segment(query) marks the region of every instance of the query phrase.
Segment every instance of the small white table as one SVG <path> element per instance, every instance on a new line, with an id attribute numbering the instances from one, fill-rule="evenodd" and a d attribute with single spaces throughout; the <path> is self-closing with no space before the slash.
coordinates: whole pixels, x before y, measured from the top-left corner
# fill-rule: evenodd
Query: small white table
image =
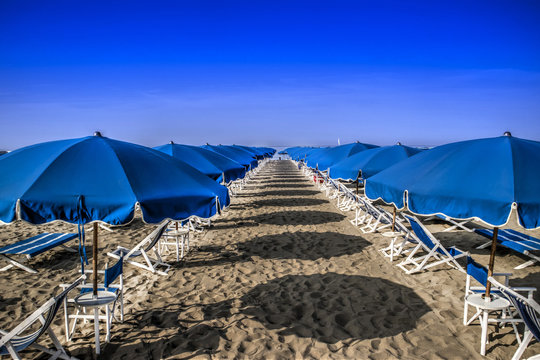
<path id="1" fill-rule="evenodd" d="M 485 356 L 486 347 L 487 339 L 488 317 L 489 312 L 494 311 L 499 311 L 504 309 L 510 306 L 510 302 L 506 299 L 491 293 L 491 299 L 484 299 L 484 293 L 474 293 L 476 294 L 471 294 L 465 297 L 465 301 L 470 305 L 482 310 L 483 312 L 481 320 L 481 348 L 480 352 L 482 356 Z"/>
<path id="2" fill-rule="evenodd" d="M 110 326 L 111 318 L 110 309 L 109 305 L 113 303 L 116 300 L 117 296 L 115 293 L 107 291 L 98 291 L 96 297 L 91 290 L 91 292 L 85 293 L 78 296 L 74 299 L 76 305 L 81 307 L 94 309 L 94 320 L 95 338 L 96 354 L 100 354 L 99 324 L 99 308 L 105 305 L 106 309 L 106 342 L 110 341 Z"/>
<path id="3" fill-rule="evenodd" d="M 189 252 L 189 229 L 183 228 L 178 228 L 180 229 L 168 231 L 163 234 L 163 240 L 161 240 L 161 245 L 167 246 L 170 245 L 175 245 L 176 251 L 176 262 L 184 258 L 185 253 L 184 248 L 186 247 Z M 169 238 L 174 238 L 175 242 L 173 243 L 165 240 Z M 179 243 L 181 238 L 181 244 Z"/>

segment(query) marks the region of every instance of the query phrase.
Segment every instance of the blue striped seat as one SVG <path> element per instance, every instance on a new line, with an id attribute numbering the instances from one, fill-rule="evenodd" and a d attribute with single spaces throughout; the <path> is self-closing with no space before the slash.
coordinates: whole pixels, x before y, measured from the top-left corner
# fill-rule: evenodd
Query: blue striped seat
<path id="1" fill-rule="evenodd" d="M 58 246 L 62 246 L 67 242 L 77 238 L 79 236 L 75 233 L 44 233 L 18 242 L 4 247 L 0 248 L 0 253 L 4 259 L 10 263 L 10 264 L 0 270 L 3 271 L 15 266 L 32 273 L 36 273 L 36 271 L 12 259 L 5 255 L 25 255 L 29 259 Z"/>
<path id="2" fill-rule="evenodd" d="M 540 260 L 540 255 L 531 253 L 534 252 L 540 252 L 540 239 L 538 239 L 511 229 L 499 229 L 497 239 L 498 244 L 507 248 L 514 250 L 531 258 L 532 259 L 514 268 L 517 269 L 522 269 Z M 493 237 L 493 230 L 489 229 L 475 229 L 475 232 L 487 238 L 492 239 Z M 492 243 L 489 242 L 478 247 L 479 248 L 483 248 L 488 246 Z"/>

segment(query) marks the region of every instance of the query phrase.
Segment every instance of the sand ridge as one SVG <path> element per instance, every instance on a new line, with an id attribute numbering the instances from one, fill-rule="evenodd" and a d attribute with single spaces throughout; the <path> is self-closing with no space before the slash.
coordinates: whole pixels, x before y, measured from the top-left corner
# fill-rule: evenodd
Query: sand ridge
<path id="1" fill-rule="evenodd" d="M 231 206 L 209 231 L 194 237 L 191 251 L 183 262 L 174 264 L 169 277 L 162 277 L 126 265 L 126 313 L 124 323 L 113 323 L 111 342 L 104 347 L 103 359 L 226 359 L 230 358 L 267 359 L 479 359 L 480 326 L 463 327 L 462 323 L 464 274 L 444 266 L 420 274 L 406 275 L 377 251 L 388 241 L 379 234 L 363 234 L 348 221 L 353 214 L 340 212 L 290 161 L 271 162 L 234 198 Z M 48 298 L 57 284 L 75 278 L 78 268 L 78 257 L 62 250 L 53 250 L 32 260 L 30 264 L 41 272 L 37 277 L 15 269 L 1 274 L 0 324 L 15 322 Z M 134 245 L 155 227 L 136 221 L 128 226 L 116 229 L 114 233 L 101 232 L 100 255 L 119 245 Z M 60 224 L 37 226 L 17 223 L 4 228 L 0 235 L 0 244 L 48 231 L 74 231 L 69 226 Z M 517 347 L 510 327 L 498 330 L 488 348 L 487 359 L 509 359 Z M 92 359 L 93 327 L 88 323 L 66 347 L 75 357 Z M 475 235 L 461 232 L 441 233 L 442 225 L 436 223 L 429 227 L 445 242 L 469 250 L 484 241 Z M 504 250 L 497 257 L 496 270 L 507 271 L 524 259 Z M 539 283 L 538 264 L 515 272 L 518 282 L 529 285 Z M 54 328 L 64 344 L 61 312 Z M 472 256 L 485 264 L 487 250 L 477 250 Z M 540 352 L 540 345 L 535 343 L 528 348 L 525 357 Z M 173 255 L 165 259 L 173 263 Z"/>

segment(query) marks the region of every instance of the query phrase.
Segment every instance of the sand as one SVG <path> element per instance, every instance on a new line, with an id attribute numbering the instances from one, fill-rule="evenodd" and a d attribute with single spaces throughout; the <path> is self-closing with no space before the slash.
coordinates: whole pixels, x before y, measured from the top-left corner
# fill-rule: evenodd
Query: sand
<path id="1" fill-rule="evenodd" d="M 113 324 L 111 341 L 103 348 L 103 359 L 363 359 L 480 359 L 480 325 L 463 326 L 462 321 L 465 275 L 445 265 L 420 274 L 406 275 L 377 251 L 388 243 L 381 234 L 364 234 L 349 222 L 354 213 L 341 213 L 290 161 L 271 162 L 234 198 L 231 206 L 210 230 L 192 239 L 192 248 L 184 261 L 175 264 L 173 253 L 165 258 L 174 265 L 168 277 L 154 274 L 126 265 L 125 322 Z M 0 275 L 0 328 L 10 329 L 54 293 L 60 292 L 57 285 L 75 279 L 79 266 L 78 255 L 56 248 L 28 262 L 40 273 L 33 275 L 14 268 Z M 106 253 L 119 245 L 134 245 L 155 227 L 136 220 L 130 225 L 116 228 L 112 234 L 101 230 L 99 252 L 102 265 L 106 260 Z M 447 225 L 437 222 L 427 225 L 444 244 L 471 251 L 477 261 L 487 265 L 489 249 L 475 250 L 485 240 L 479 236 L 461 231 L 441 232 Z M 515 272 L 511 284 L 540 285 L 540 264 L 521 270 L 511 269 L 527 259 L 509 250 L 498 249 L 495 270 Z M 53 328 L 68 351 L 81 359 L 93 358 L 93 327 L 91 323 L 81 326 L 71 342 L 65 343 L 63 327 L 63 311 L 59 311 Z M 1 227 L 0 245 L 48 231 L 74 231 L 74 227 L 62 224 L 35 226 L 23 223 Z M 487 359 L 509 359 L 518 347 L 510 327 L 498 329 L 491 325 L 492 340 L 487 347 Z M 524 354 L 524 358 L 540 352 L 540 344 L 534 342 Z M 40 357 L 37 352 L 24 352 L 26 358 Z"/>

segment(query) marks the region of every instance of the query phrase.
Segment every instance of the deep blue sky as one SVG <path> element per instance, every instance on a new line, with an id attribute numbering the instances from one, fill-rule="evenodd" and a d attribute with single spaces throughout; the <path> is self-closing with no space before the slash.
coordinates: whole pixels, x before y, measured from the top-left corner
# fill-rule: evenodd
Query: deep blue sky
<path id="1" fill-rule="evenodd" d="M 87 1 L 45 1 L 1 0 L 0 5 L 0 149 L 12 149 L 41 141 L 86 136 L 98 128 L 108 137 L 154 146 L 171 141 L 193 144 L 212 143 L 242 143 L 250 145 L 329 145 L 357 140 L 383 145 L 399 142 L 411 145 L 435 145 L 458 140 L 501 135 L 507 129 L 519 137 L 540 140 L 540 1 L 296 1 Z"/>

